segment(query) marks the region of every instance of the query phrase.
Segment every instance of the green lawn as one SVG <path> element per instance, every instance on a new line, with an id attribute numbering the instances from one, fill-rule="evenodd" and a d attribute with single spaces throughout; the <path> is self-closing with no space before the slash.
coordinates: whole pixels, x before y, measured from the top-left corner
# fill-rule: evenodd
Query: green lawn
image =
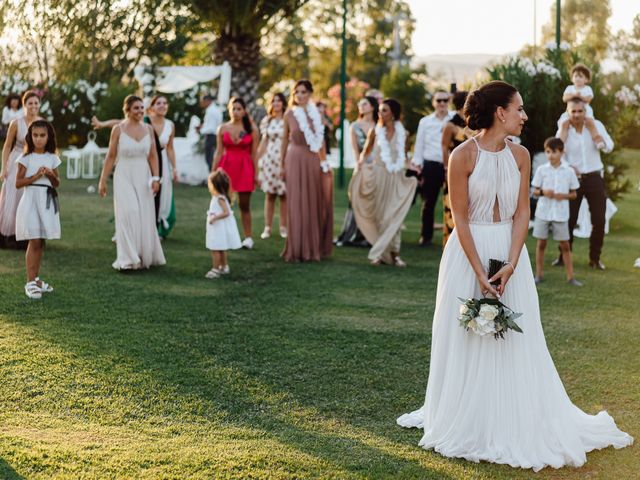
<path id="1" fill-rule="evenodd" d="M 0 479 L 100 478 L 197 479 L 283 479 L 316 478 L 349 479 L 523 479 L 637 479 L 640 463 L 637 446 L 618 451 L 608 449 L 590 454 L 583 469 L 545 470 L 538 474 L 509 467 L 452 460 L 418 448 L 421 431 L 397 428 L 395 417 L 420 405 L 427 382 L 431 324 L 440 251 L 418 249 L 418 207 L 413 208 L 404 233 L 403 256 L 410 265 L 406 270 L 368 265 L 365 249 L 338 249 L 331 260 L 318 264 L 289 265 L 280 261 L 281 239 L 257 240 L 256 250 L 230 253 L 231 277 L 213 281 L 202 278 L 211 265 L 204 243 L 204 215 L 210 198 L 204 188 L 177 187 L 178 225 L 164 246 L 168 266 L 143 272 L 117 273 L 110 266 L 115 256 L 111 202 L 86 192 L 89 181 L 64 181 L 61 190 L 63 240 L 49 243 L 41 273 L 57 290 L 39 302 L 27 299 L 23 292 L 24 277 L 23 254 L 0 250 Z M 565 286 L 562 271 L 549 269 L 539 294 L 548 345 L 572 401 L 589 413 L 608 410 L 622 429 L 637 437 L 640 433 L 640 360 L 638 355 L 640 271 L 631 266 L 640 253 L 640 194 L 634 191 L 621 201 L 602 255 L 607 272 L 587 270 L 586 240 L 576 241 L 576 276 L 587 284 L 581 290 Z M 346 207 L 345 191 L 336 190 L 336 230 Z M 260 234 L 262 195 L 254 197 L 255 229 Z M 635 186 L 640 176 L 640 165 L 631 169 Z M 629 162 L 637 162 L 637 153 L 628 152 Z"/>

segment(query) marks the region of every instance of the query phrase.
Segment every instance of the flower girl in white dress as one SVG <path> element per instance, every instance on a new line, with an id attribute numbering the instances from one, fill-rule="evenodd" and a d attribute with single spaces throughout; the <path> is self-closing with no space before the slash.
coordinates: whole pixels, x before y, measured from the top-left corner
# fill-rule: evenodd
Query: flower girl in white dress
<path id="1" fill-rule="evenodd" d="M 16 178 L 16 189 L 24 188 L 25 191 L 21 198 L 16 211 L 16 241 L 28 240 L 26 259 L 27 282 L 25 286 L 25 293 L 29 298 L 40 299 L 43 293 L 49 293 L 53 291 L 52 287 L 38 277 L 46 239 L 60 239 L 61 233 L 57 193 L 55 189 L 59 184 L 58 166 L 62 163 L 55 153 L 56 149 L 55 133 L 51 124 L 44 120 L 34 120 L 27 129 L 25 153 L 16 160 L 18 167 Z"/>
<path id="2" fill-rule="evenodd" d="M 527 118 L 520 95 L 514 87 L 503 82 L 490 82 L 468 96 L 464 114 L 470 129 L 482 131 L 479 135 L 463 143 L 452 152 L 449 162 L 449 188 L 455 228 L 445 247 L 440 265 L 433 325 L 429 378 L 423 408 L 397 418 L 398 425 L 424 429 L 419 445 L 450 457 L 458 457 L 477 462 L 481 460 L 537 470 L 545 467 L 580 466 L 586 462 L 586 452 L 610 446 L 620 448 L 633 444 L 633 438 L 617 428 L 613 419 L 606 411 L 591 416 L 573 404 L 567 394 L 547 348 L 541 324 L 537 292 L 529 259 L 524 242 L 528 233 L 530 161 L 527 150 L 506 140 L 509 135 L 519 135 Z M 480 336 L 459 326 L 459 298 L 478 298 L 489 294 L 500 298 L 505 305 L 524 314 L 517 320 L 524 333 L 507 332 L 504 339 L 494 339 L 493 335 Z M 507 262 L 490 280 L 486 270 L 491 258 Z"/>
<path id="3" fill-rule="evenodd" d="M 204 276 L 209 279 L 218 278 L 222 275 L 230 273 L 227 255 L 227 250 L 241 248 L 242 244 L 234 215 L 229 202 L 230 180 L 227 174 L 220 168 L 209 175 L 208 186 L 212 197 L 207 215 L 206 234 L 206 248 L 211 251 L 212 259 L 212 268 Z"/>

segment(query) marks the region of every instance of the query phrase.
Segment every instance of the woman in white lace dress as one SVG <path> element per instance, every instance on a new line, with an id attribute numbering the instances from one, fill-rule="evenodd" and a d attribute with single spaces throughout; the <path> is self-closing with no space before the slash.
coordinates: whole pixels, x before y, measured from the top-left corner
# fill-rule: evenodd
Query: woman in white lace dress
<path id="1" fill-rule="evenodd" d="M 158 163 L 158 156 L 154 145 L 153 128 L 143 122 L 144 108 L 142 99 L 133 95 L 125 97 L 124 108 L 126 120 L 112 129 L 109 147 L 99 184 L 100 196 L 105 197 L 107 193 L 107 181 L 116 162 L 117 166 L 113 179 L 117 258 L 113 264 L 114 269 L 122 270 L 148 268 L 153 265 L 165 265 L 165 260 L 156 227 L 154 196 L 159 190 Z"/>
<path id="2" fill-rule="evenodd" d="M 265 239 L 270 237 L 275 210 L 275 203 L 279 198 L 280 206 L 280 236 L 286 239 L 287 231 L 287 223 L 286 190 L 285 183 L 282 177 L 280 168 L 282 143 L 284 132 L 284 116 L 286 109 L 286 96 L 278 91 L 271 100 L 268 115 L 264 117 L 260 124 L 261 141 L 259 146 L 257 155 L 259 159 L 259 182 L 265 195 L 265 205 L 264 210 L 265 226 L 260 238 Z"/>
<path id="3" fill-rule="evenodd" d="M 620 448 L 632 444 L 633 438 L 618 429 L 606 411 L 590 416 L 571 403 L 547 348 L 541 324 L 537 293 L 528 254 L 524 242 L 528 231 L 530 162 L 527 150 L 506 140 L 509 135 L 519 136 L 527 118 L 520 95 L 514 87 L 503 82 L 490 82 L 468 96 L 464 112 L 469 127 L 482 133 L 457 147 L 450 155 L 448 176 L 451 206 L 456 226 L 445 247 L 440 266 L 433 324 L 431 355 L 425 403 L 419 410 L 400 416 L 397 421 L 401 426 L 422 428 L 424 433 L 418 445 L 450 457 L 458 457 L 477 462 L 481 460 L 537 470 L 545 467 L 580 466 L 586 462 L 586 452 L 610 446 Z M 491 335 L 481 336 L 460 327 L 457 319 L 460 306 L 459 298 L 479 297 L 492 294 L 515 311 L 524 313 L 517 321 L 524 333 L 508 332 L 503 339 L 497 340 Z M 491 280 L 486 273 L 490 258 L 508 262 Z"/>

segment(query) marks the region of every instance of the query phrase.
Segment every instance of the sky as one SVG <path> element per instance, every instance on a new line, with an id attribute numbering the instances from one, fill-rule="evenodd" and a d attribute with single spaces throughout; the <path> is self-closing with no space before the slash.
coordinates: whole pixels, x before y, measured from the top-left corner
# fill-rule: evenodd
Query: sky
<path id="1" fill-rule="evenodd" d="M 533 43 L 534 33 L 534 3 L 536 7 L 536 18 L 538 41 L 541 35 L 541 26 L 549 21 L 551 5 L 555 5 L 555 0 L 452 0 L 407 0 L 410 5 L 416 21 L 416 28 L 412 37 L 413 51 L 417 55 L 477 53 L 502 54 L 516 52 L 526 43 Z M 633 18 L 640 13 L 640 0 L 610 0 L 612 12 L 609 22 L 612 32 L 616 32 L 621 29 L 631 30 Z M 444 7 L 451 4 L 450 10 Z"/>

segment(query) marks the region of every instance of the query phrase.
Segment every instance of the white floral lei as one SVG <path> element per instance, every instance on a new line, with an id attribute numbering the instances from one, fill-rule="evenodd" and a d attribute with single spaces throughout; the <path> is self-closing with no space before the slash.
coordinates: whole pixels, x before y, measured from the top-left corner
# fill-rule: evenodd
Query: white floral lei
<path id="1" fill-rule="evenodd" d="M 297 106 L 293 106 L 293 114 L 296 119 L 308 145 L 311 151 L 312 152 L 316 153 L 320 151 L 324 143 L 324 126 L 319 112 L 316 106 L 312 101 L 307 104 L 307 112 L 303 107 Z M 313 124 L 314 129 L 312 131 L 309 124 L 309 118 Z"/>
<path id="2" fill-rule="evenodd" d="M 406 132 L 402 124 L 398 121 L 394 122 L 395 134 L 395 141 L 396 159 L 392 158 L 391 148 L 386 136 L 386 127 L 379 125 L 375 127 L 376 142 L 380 149 L 380 155 L 381 159 L 389 173 L 395 173 L 400 171 L 404 168 L 405 160 L 405 152 Z"/>

